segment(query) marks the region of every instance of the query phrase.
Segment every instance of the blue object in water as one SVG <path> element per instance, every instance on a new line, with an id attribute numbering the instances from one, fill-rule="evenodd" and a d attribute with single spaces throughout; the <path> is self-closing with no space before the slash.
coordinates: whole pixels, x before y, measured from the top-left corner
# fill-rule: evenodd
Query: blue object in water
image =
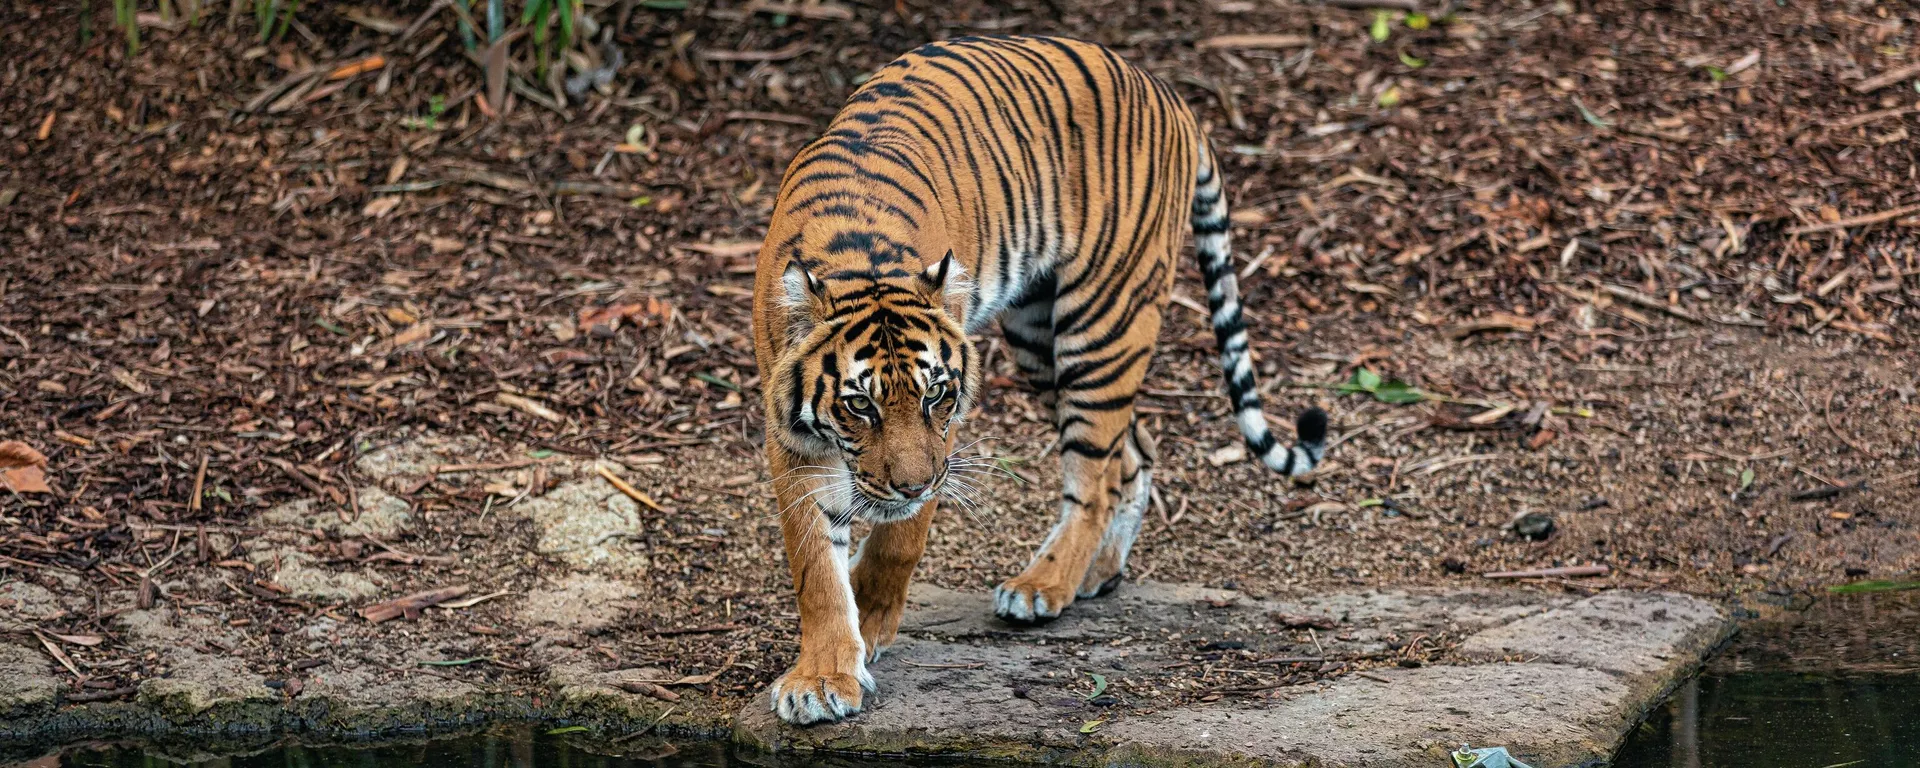
<path id="1" fill-rule="evenodd" d="M 1454 768 L 1532 768 L 1509 755 L 1505 747 L 1494 747 L 1474 749 L 1464 744 L 1452 754 Z"/>

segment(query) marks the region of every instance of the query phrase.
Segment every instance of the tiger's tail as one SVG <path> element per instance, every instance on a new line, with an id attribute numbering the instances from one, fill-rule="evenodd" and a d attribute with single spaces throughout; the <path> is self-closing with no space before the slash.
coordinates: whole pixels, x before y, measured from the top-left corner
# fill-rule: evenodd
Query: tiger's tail
<path id="1" fill-rule="evenodd" d="M 1296 424 L 1297 441 L 1291 446 L 1281 446 L 1270 431 L 1262 409 L 1251 363 L 1247 334 L 1229 240 L 1229 210 L 1217 161 L 1203 143 L 1191 211 L 1191 222 L 1208 297 L 1210 311 L 1226 385 L 1236 412 L 1236 418 L 1250 451 L 1271 469 L 1293 476 L 1311 471 L 1321 460 L 1326 449 L 1328 415 L 1318 408 L 1309 408 L 1298 417 Z"/>

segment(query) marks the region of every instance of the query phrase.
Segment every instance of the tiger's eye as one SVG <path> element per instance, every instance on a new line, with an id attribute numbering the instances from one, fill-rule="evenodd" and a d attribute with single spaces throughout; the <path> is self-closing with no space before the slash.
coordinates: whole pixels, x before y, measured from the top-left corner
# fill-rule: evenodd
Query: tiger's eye
<path id="1" fill-rule="evenodd" d="M 856 412 L 866 412 L 871 411 L 873 404 L 871 400 L 864 396 L 857 395 L 844 398 L 844 402 L 848 408 Z"/>
<path id="2" fill-rule="evenodd" d="M 936 402 L 944 398 L 947 394 L 948 388 L 945 383 L 937 383 L 927 388 L 924 393 L 923 399 L 928 402 Z"/>

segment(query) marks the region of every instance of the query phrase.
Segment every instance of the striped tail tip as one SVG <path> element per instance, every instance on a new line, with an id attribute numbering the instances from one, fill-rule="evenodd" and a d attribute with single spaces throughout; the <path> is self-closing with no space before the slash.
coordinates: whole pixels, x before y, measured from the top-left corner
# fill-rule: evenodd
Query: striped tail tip
<path id="1" fill-rule="evenodd" d="M 1291 446 L 1281 446 L 1268 435 L 1266 439 L 1266 450 L 1259 456 L 1262 462 L 1271 469 L 1293 476 L 1303 475 L 1313 470 L 1321 461 L 1325 453 L 1329 419 L 1326 412 L 1318 408 L 1310 408 L 1299 416 L 1296 422 L 1297 441 Z"/>
<path id="2" fill-rule="evenodd" d="M 1297 440 L 1299 444 L 1316 447 L 1324 449 L 1329 425 L 1329 415 L 1323 410 L 1316 407 L 1310 407 L 1297 418 L 1296 425 Z"/>

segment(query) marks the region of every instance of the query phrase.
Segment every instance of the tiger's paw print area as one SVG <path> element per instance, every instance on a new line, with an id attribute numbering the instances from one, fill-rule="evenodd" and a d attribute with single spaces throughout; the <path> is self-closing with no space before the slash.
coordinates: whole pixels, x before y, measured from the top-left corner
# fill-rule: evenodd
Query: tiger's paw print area
<path id="1" fill-rule="evenodd" d="M 1072 591 L 1063 587 L 1046 585 L 1022 575 L 993 589 L 993 614 L 1004 621 L 1013 624 L 1044 624 L 1060 617 L 1074 601 Z"/>
<path id="2" fill-rule="evenodd" d="M 1077 602 L 1054 622 L 1017 629 L 996 617 L 1006 593 L 987 595 L 916 584 L 893 651 L 870 668 L 880 687 L 855 715 L 812 718 L 805 728 L 781 722 L 792 693 L 783 687 L 762 696 L 738 715 L 734 741 L 778 751 L 833 750 L 1041 760 L 1063 756 L 1090 764 L 1180 755 L 1236 764 L 1426 766 L 1461 742 L 1506 745 L 1530 764 L 1571 765 L 1600 760 L 1679 677 L 1696 667 L 1734 628 L 1728 612 L 1711 602 L 1668 592 L 1610 592 L 1583 599 L 1509 590 L 1358 590 L 1293 597 L 1262 597 L 1235 591 L 1149 582 L 1124 584 L 1103 599 Z"/>

